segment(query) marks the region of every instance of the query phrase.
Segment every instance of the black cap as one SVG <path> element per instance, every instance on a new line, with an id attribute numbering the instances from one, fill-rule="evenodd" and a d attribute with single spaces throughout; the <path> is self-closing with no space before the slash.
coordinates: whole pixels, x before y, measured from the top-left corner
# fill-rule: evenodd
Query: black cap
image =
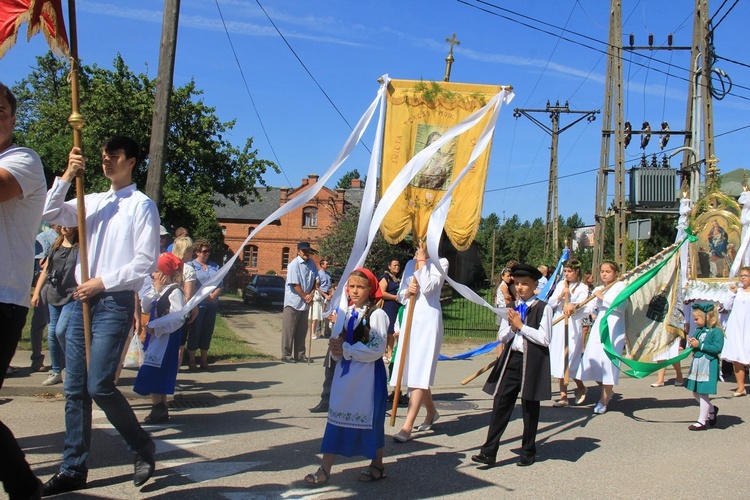
<path id="1" fill-rule="evenodd" d="M 542 273 L 536 268 L 530 265 L 524 264 L 517 264 L 511 267 L 511 273 L 513 277 L 529 277 L 537 281 L 542 277 Z"/>
<path id="2" fill-rule="evenodd" d="M 309 242 L 299 242 L 297 246 L 298 251 L 299 250 L 306 250 L 311 252 L 315 252 L 315 250 L 311 247 Z"/>

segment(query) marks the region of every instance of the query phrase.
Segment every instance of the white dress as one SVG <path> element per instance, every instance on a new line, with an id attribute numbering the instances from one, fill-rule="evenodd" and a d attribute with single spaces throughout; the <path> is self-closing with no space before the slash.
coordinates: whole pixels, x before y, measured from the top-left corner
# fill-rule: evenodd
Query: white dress
<path id="1" fill-rule="evenodd" d="M 626 286 L 624 282 L 617 282 L 605 293 L 603 300 L 597 299 L 591 301 L 586 308 L 589 315 L 596 310 L 597 318 L 591 329 L 579 369 L 575 378 L 582 380 L 601 382 L 606 385 L 614 385 L 618 383 L 620 371 L 618 367 L 614 365 L 604 351 L 600 335 L 600 322 L 612 302 Z M 625 341 L 625 334 L 624 311 L 627 303 L 623 303 L 615 310 L 611 312 L 608 318 L 608 324 L 611 344 L 616 353 L 622 353 Z M 594 292 L 602 288 L 601 286 L 596 288 Z"/>
<path id="2" fill-rule="evenodd" d="M 732 307 L 726 325 L 726 333 L 724 345 L 720 358 L 727 361 L 738 362 L 746 365 L 750 363 L 750 291 L 747 292 L 740 288 L 736 293 Z"/>
<path id="3" fill-rule="evenodd" d="M 436 369 L 443 338 L 443 325 L 440 301 L 440 291 L 444 280 L 432 259 L 427 259 L 425 266 L 415 273 L 416 261 L 412 259 L 406 265 L 397 296 L 399 301 L 407 306 L 404 316 L 400 341 L 405 331 L 409 300 L 404 297 L 413 276 L 419 284 L 419 292 L 415 301 L 413 318 L 409 336 L 409 344 L 402 379 L 402 387 L 428 389 L 434 382 Z M 391 376 L 390 385 L 395 386 L 401 362 L 401 356 L 397 354 Z M 442 257 L 438 263 L 447 273 L 448 261 Z"/>
<path id="4" fill-rule="evenodd" d="M 569 376 L 574 377 L 578 370 L 582 355 L 582 320 L 587 314 L 585 307 L 581 307 L 568 319 L 568 352 Z M 561 321 L 553 326 L 551 341 L 549 346 L 550 356 L 551 376 L 558 378 L 564 378 L 565 368 L 564 358 L 565 330 L 565 320 Z M 563 317 L 563 301 L 560 296 L 565 287 L 561 282 L 556 288 L 548 303 L 554 312 L 553 321 Z M 588 287 L 580 282 L 570 285 L 571 296 L 569 302 L 573 304 L 578 304 L 584 301 L 588 296 Z"/>

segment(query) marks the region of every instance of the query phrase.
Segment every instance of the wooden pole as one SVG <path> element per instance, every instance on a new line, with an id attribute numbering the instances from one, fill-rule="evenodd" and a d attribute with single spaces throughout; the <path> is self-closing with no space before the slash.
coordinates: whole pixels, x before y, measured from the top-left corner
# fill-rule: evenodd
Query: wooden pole
<path id="1" fill-rule="evenodd" d="M 165 0 L 163 18 L 157 78 L 149 155 L 149 162 L 148 175 L 145 193 L 159 207 L 161 202 L 165 160 L 168 142 L 169 118 L 169 105 L 172 93 L 173 80 L 180 4 L 180 0 Z"/>
<path id="2" fill-rule="evenodd" d="M 490 363 L 473 374 L 465 379 L 461 381 L 461 385 L 465 385 L 472 381 L 473 380 L 493 367 L 497 361 L 497 358 Z"/>
<path id="3" fill-rule="evenodd" d="M 73 146 L 82 149 L 82 131 L 84 124 L 84 116 L 80 113 L 78 69 L 79 63 L 77 41 L 77 33 L 75 0 L 68 0 L 69 14 L 71 66 L 71 114 L 67 120 L 73 131 Z M 76 189 L 79 242 L 79 254 L 81 274 L 81 283 L 85 283 L 89 278 L 86 220 L 86 210 L 85 206 L 83 170 L 78 170 L 76 177 Z M 92 320 L 90 306 L 88 299 L 83 299 L 82 304 L 86 360 L 87 369 L 90 357 Z"/>
<path id="4" fill-rule="evenodd" d="M 399 371 L 398 369 L 395 388 L 390 422 L 390 426 L 394 427 L 397 414 L 402 379 L 409 343 L 409 337 L 413 319 L 415 305 L 416 295 L 409 298 L 406 325 L 403 332 L 399 337 L 399 343 L 398 347 L 400 358 Z"/>

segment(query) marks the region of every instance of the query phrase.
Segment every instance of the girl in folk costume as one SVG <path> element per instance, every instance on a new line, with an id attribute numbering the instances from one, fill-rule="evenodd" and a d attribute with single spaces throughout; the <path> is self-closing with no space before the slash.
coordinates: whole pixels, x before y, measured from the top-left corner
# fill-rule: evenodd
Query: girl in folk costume
<path id="1" fill-rule="evenodd" d="M 420 409 L 423 404 L 427 412 L 424 422 L 415 429 L 419 431 L 429 431 L 440 416 L 434 405 L 430 388 L 434 381 L 437 363 L 443 338 L 442 312 L 440 302 L 440 292 L 444 279 L 436 266 L 441 266 L 446 273 L 448 269 L 448 261 L 443 258 L 436 260 L 429 258 L 425 243 L 421 242 L 415 253 L 415 258 L 406 264 L 398 293 L 399 301 L 406 305 L 413 296 L 413 320 L 409 334 L 410 338 L 403 369 L 402 384 L 410 389 L 409 405 L 402 429 L 392 437 L 397 442 L 403 443 L 410 439 L 413 426 Z M 402 356 L 399 354 L 396 358 L 393 369 L 394 375 L 399 373 Z M 396 377 L 391 377 L 391 384 L 395 385 Z"/>
<path id="2" fill-rule="evenodd" d="M 746 365 L 750 364 L 750 267 L 742 267 L 739 271 L 740 282 L 742 287 L 738 290 L 735 286 L 729 287 L 735 294 L 731 311 L 726 324 L 726 342 L 721 356 L 724 360 L 732 362 L 737 383 L 737 387 L 733 393 L 734 397 L 746 396 L 747 392 L 745 388 L 746 372 Z"/>
<path id="3" fill-rule="evenodd" d="M 689 426 L 689 430 L 694 431 L 706 430 L 707 425 L 715 426 L 718 412 L 718 408 L 710 402 L 709 394 L 716 394 L 720 368 L 719 356 L 724 344 L 724 336 L 719 324 L 717 311 L 713 303 L 697 303 L 692 305 L 694 320 L 697 328 L 689 341 L 689 346 L 694 349 L 694 354 L 686 384 L 687 389 L 693 391 L 693 395 L 700 405 L 700 413 L 696 423 Z"/>
<path id="4" fill-rule="evenodd" d="M 346 331 L 329 341 L 332 356 L 337 362 L 334 374 L 329 405 L 328 421 L 321 446 L 323 457 L 321 465 L 316 472 L 305 477 L 305 481 L 310 484 L 322 484 L 328 481 L 335 455 L 351 456 L 364 456 L 372 460 L 368 468 L 359 475 L 359 481 L 368 482 L 384 479 L 383 452 L 385 438 L 384 425 L 387 393 L 386 371 L 382 357 L 385 352 L 389 322 L 386 313 L 374 304 L 383 297 L 373 272 L 359 267 L 350 274 L 347 284 L 347 290 L 351 303 L 345 317 Z"/>
<path id="5" fill-rule="evenodd" d="M 600 266 L 600 277 L 603 284 L 592 291 L 598 300 L 593 300 L 586 306 L 586 315 L 596 312 L 597 318 L 591 330 L 576 378 L 583 380 L 597 381 L 601 388 L 601 397 L 594 409 L 594 414 L 604 414 L 607 410 L 607 405 L 613 393 L 613 388 L 619 381 L 619 370 L 605 353 L 600 334 L 600 325 L 601 319 L 619 293 L 625 288 L 625 283 L 621 282 L 615 283 L 620 269 L 615 262 L 605 261 Z M 608 324 L 611 344 L 615 352 L 620 353 L 624 350 L 625 334 L 624 311 L 627 304 L 623 303 L 615 310 L 611 312 L 608 318 Z M 614 283 L 606 292 L 602 289 Z"/>
<path id="6" fill-rule="evenodd" d="M 550 346 L 550 356 L 551 374 L 559 380 L 560 398 L 552 404 L 556 407 L 568 406 L 565 358 L 565 336 L 568 336 L 567 356 L 568 360 L 567 374 L 575 375 L 578 370 L 582 355 L 582 322 L 587 313 L 583 308 L 576 311 L 577 306 L 587 299 L 589 292 L 588 287 L 580 281 L 580 262 L 574 258 L 563 264 L 564 283 L 558 284 L 548 303 L 554 310 L 554 320 L 567 316 L 567 320 L 558 322 L 553 328 Z M 574 378 L 577 387 L 575 404 L 581 404 L 585 401 L 586 393 L 586 388 L 582 381 Z"/>
<path id="7" fill-rule="evenodd" d="M 152 410 L 143 422 L 152 424 L 163 422 L 169 419 L 167 404 L 167 395 L 174 393 L 176 378 L 179 367 L 179 355 L 182 333 L 181 329 L 185 321 L 185 317 L 180 317 L 154 329 L 146 325 L 147 338 L 144 347 L 145 360 L 139 371 L 134 384 L 134 392 L 143 395 L 150 394 L 152 402 Z M 180 287 L 183 271 L 183 261 L 172 253 L 163 253 L 158 257 L 157 270 L 152 276 L 153 284 L 139 293 L 142 310 L 153 318 L 164 316 L 172 310 L 182 309 L 185 303 L 184 295 Z"/>

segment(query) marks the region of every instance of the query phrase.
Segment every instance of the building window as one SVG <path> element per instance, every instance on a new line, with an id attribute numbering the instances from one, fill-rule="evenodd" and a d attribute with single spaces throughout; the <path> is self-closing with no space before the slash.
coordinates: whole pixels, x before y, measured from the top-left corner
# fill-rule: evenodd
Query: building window
<path id="1" fill-rule="evenodd" d="M 244 247 L 243 258 L 246 267 L 254 268 L 258 268 L 258 247 L 254 245 L 247 245 Z"/>
<path id="2" fill-rule="evenodd" d="M 282 250 L 282 255 L 281 268 L 282 270 L 287 269 L 289 261 L 289 257 L 290 251 L 289 247 L 284 247 Z"/>
<path id="3" fill-rule="evenodd" d="M 256 227 L 248 227 L 248 235 L 250 235 L 255 228 Z"/>
<path id="4" fill-rule="evenodd" d="M 317 227 L 317 208 L 311 207 L 305 207 L 303 210 L 303 227 Z"/>

